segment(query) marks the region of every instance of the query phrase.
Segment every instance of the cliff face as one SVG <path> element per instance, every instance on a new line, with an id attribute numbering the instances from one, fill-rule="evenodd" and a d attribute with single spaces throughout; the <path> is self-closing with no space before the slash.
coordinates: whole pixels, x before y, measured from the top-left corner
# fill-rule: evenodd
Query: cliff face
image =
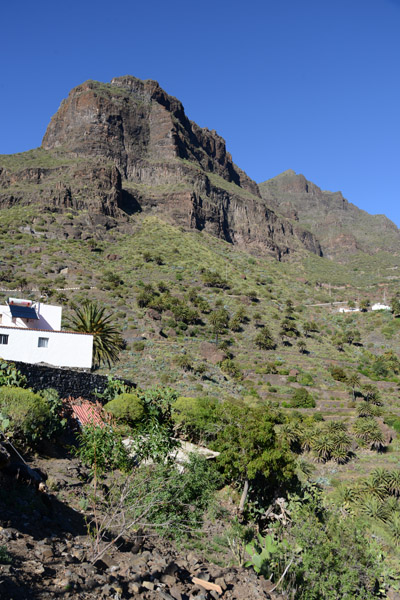
<path id="1" fill-rule="evenodd" d="M 233 164 L 231 155 L 226 151 L 225 141 L 214 131 L 199 127 L 187 118 L 181 103 L 161 89 L 158 83 L 150 80 L 142 81 L 131 76 L 112 79 L 111 84 L 101 84 L 89 81 L 73 89 L 51 121 L 44 137 L 42 144 L 45 149 L 53 149 L 62 146 L 78 154 L 95 156 L 112 159 L 121 171 L 124 177 L 129 178 L 134 174 L 137 161 L 147 157 L 153 160 L 168 161 L 177 158 L 189 160 L 206 171 L 216 173 L 228 181 L 244 188 L 259 196 L 258 186 Z"/>
<path id="2" fill-rule="evenodd" d="M 29 204 L 39 202 L 57 209 L 87 210 L 94 225 L 118 226 L 127 222 L 127 216 L 139 211 L 148 211 L 180 226 L 202 230 L 257 253 L 269 253 L 281 259 L 294 251 L 307 250 L 321 255 L 321 247 L 315 237 L 299 225 L 277 215 L 261 197 L 258 185 L 234 164 L 223 139 L 215 132 L 198 126 L 187 118 L 181 103 L 161 89 L 157 82 L 140 80 L 130 76 L 114 78 L 110 84 L 88 81 L 72 90 L 51 120 L 43 140 L 42 147 L 29 156 L 25 166 L 21 155 L 16 163 L 10 160 L 2 167 L 0 158 L 0 207 L 18 203 Z"/>
<path id="3" fill-rule="evenodd" d="M 324 256 L 343 262 L 353 254 L 360 252 L 371 254 L 382 252 L 398 253 L 400 248 L 400 232 L 396 225 L 383 215 L 371 215 L 348 202 L 343 196 L 341 192 L 332 192 L 324 191 L 300 174 L 288 170 L 274 178 L 259 184 L 259 188 L 264 201 L 280 215 L 287 218 L 315 234 L 320 242 Z"/>

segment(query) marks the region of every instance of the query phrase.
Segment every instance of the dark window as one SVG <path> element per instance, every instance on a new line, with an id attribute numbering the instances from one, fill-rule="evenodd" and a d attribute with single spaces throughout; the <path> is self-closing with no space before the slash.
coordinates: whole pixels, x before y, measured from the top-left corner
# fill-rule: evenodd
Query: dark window
<path id="1" fill-rule="evenodd" d="M 0 344 L 5 345 L 9 344 L 8 343 L 8 339 L 9 337 L 8 335 L 0 334 Z"/>
<path id="2" fill-rule="evenodd" d="M 48 344 L 49 338 L 39 337 L 38 340 L 38 347 L 45 348 L 49 347 L 48 346 Z"/>

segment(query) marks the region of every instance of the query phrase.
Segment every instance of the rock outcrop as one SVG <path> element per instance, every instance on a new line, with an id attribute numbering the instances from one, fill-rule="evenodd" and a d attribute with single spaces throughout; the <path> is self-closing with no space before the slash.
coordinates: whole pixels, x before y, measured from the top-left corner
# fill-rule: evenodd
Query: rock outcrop
<path id="1" fill-rule="evenodd" d="M 321 248 L 314 235 L 289 219 L 279 217 L 261 197 L 257 184 L 235 165 L 223 139 L 214 131 L 200 127 L 188 119 L 179 100 L 169 95 L 154 81 L 143 81 L 130 76 L 114 78 L 110 84 L 88 81 L 72 90 L 52 119 L 36 155 L 29 157 L 29 167 L 23 164 L 23 155 L 18 155 L 17 168 L 0 167 L 0 208 L 19 203 L 31 204 L 39 202 L 58 211 L 86 211 L 88 228 L 102 225 L 106 227 L 125 226 L 129 216 L 139 211 L 150 212 L 183 228 L 201 230 L 256 253 L 267 253 L 280 259 L 296 251 L 309 251 L 322 255 Z M 73 236 L 85 236 L 81 230 Z"/>

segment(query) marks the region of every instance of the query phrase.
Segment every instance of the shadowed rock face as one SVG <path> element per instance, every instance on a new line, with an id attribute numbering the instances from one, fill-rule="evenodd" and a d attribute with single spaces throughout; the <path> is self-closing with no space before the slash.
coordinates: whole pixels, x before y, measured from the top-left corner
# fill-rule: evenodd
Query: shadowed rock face
<path id="1" fill-rule="evenodd" d="M 215 132 L 198 126 L 187 118 L 181 103 L 161 89 L 156 81 L 142 81 L 131 76 L 114 78 L 110 84 L 88 81 L 72 90 L 51 120 L 43 140 L 41 152 L 61 163 L 58 167 L 21 169 L 12 173 L 0 167 L 0 206 L 41 201 L 59 209 L 89 209 L 89 216 L 95 225 L 112 225 L 127 224 L 126 216 L 139 211 L 150 212 L 174 224 L 204 231 L 256 253 L 268 253 L 280 259 L 294 251 L 307 250 L 321 255 L 321 248 L 315 237 L 298 225 L 278 216 L 262 198 L 257 184 L 234 164 L 223 139 Z M 21 181 L 30 183 L 21 188 Z"/>

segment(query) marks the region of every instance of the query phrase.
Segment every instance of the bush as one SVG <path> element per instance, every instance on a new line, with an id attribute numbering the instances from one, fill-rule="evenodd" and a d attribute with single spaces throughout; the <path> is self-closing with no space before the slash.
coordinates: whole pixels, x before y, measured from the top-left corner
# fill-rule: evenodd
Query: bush
<path id="1" fill-rule="evenodd" d="M 308 373 L 303 373 L 305 374 L 301 374 L 298 379 L 299 384 L 303 386 L 309 386 L 313 384 L 314 382 L 313 377 Z"/>
<path id="2" fill-rule="evenodd" d="M 4 386 L 25 387 L 26 383 L 26 377 L 22 375 L 13 363 L 5 362 L 0 363 L 0 386 Z"/>
<path id="3" fill-rule="evenodd" d="M 294 392 L 292 397 L 290 401 L 290 406 L 294 408 L 314 408 L 316 405 L 315 401 L 311 394 L 304 388 L 299 388 Z"/>
<path id="4" fill-rule="evenodd" d="M 347 376 L 345 371 L 343 368 L 336 366 L 331 366 L 330 371 L 331 375 L 334 380 L 345 383 L 347 382 Z"/>
<path id="5" fill-rule="evenodd" d="M 209 441 L 214 438 L 218 428 L 217 421 L 217 411 L 218 403 L 215 398 L 203 397 L 198 398 L 184 397 L 179 397 L 172 407 L 172 418 L 177 428 L 184 433 L 189 440 L 196 443 L 198 442 Z"/>
<path id="6" fill-rule="evenodd" d="M 202 275 L 203 281 L 206 287 L 214 287 L 224 289 L 229 289 L 228 282 L 217 272 L 205 270 Z"/>
<path id="7" fill-rule="evenodd" d="M 134 519 L 136 510 L 140 516 L 145 511 L 148 525 L 153 526 L 159 533 L 171 538 L 182 538 L 190 535 L 201 528 L 203 516 L 213 499 L 215 491 L 220 482 L 220 478 L 211 462 L 193 453 L 181 474 L 174 465 L 159 464 L 141 467 L 136 471 L 131 494 L 132 508 L 128 513 L 130 519 Z"/>
<path id="8" fill-rule="evenodd" d="M 223 372 L 231 377 L 236 379 L 240 379 L 242 376 L 240 369 L 232 359 L 226 359 L 221 362 L 221 363 L 220 367 L 222 372 Z"/>
<path id="9" fill-rule="evenodd" d="M 133 427 L 137 426 L 143 418 L 145 413 L 143 401 L 135 393 L 122 393 L 113 400 L 107 403 L 104 408 L 114 416 L 117 420 L 125 423 Z"/>
<path id="10" fill-rule="evenodd" d="M 52 415 L 49 404 L 46 400 L 29 390 L 15 387 L 0 387 L 0 427 L 11 437 L 26 447 L 31 448 L 38 444 L 42 439 L 49 438 L 54 430 L 54 419 L 58 420 L 58 416 Z"/>
<path id="11" fill-rule="evenodd" d="M 1 545 L 3 546 L 0 546 L 0 564 L 7 564 L 11 563 L 11 558 L 7 550 L 7 548 L 5 545 Z"/>
<path id="12" fill-rule="evenodd" d="M 132 459 L 129 457 L 128 452 L 122 441 L 120 432 L 108 425 L 104 426 L 91 424 L 83 427 L 82 431 L 77 435 L 79 445 L 75 452 L 78 457 L 99 477 L 108 471 L 119 469 L 122 471 L 126 471 L 130 469 L 132 465 Z"/>
<path id="13" fill-rule="evenodd" d="M 140 352 L 144 350 L 145 346 L 145 342 L 143 341 L 137 341 L 132 344 L 133 351 L 134 350 Z"/>

